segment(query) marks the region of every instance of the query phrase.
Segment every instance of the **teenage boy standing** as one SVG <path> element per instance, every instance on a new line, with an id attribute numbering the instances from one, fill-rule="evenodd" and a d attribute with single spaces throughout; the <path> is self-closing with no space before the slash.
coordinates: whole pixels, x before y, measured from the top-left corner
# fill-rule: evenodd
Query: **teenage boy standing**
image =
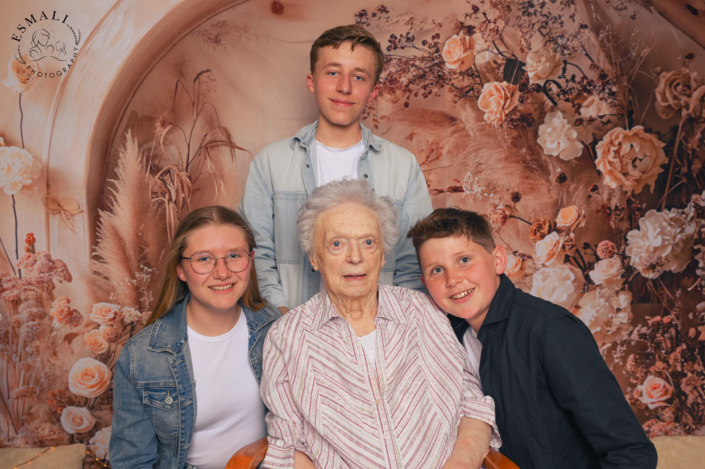
<path id="1" fill-rule="evenodd" d="M 486 394 L 495 400 L 497 425 L 503 442 L 500 452 L 524 469 L 566 468 L 575 469 L 602 468 L 656 468 L 656 452 L 623 395 L 617 381 L 605 363 L 589 330 L 580 320 L 563 308 L 525 293 L 515 287 L 503 273 L 508 260 L 503 246 L 495 246 L 488 222 L 477 213 L 451 208 L 438 209 L 411 229 L 408 235 L 413 241 L 422 271 L 422 281 L 439 307 L 446 311 L 459 339 L 464 345 Z"/>
<path id="2" fill-rule="evenodd" d="M 379 282 L 418 289 L 423 287 L 419 280 L 420 273 L 412 244 L 404 235 L 414 223 L 431 212 L 432 206 L 424 177 L 414 156 L 406 150 L 371 133 L 360 121 L 367 105 L 374 100 L 379 91 L 378 82 L 385 60 L 379 44 L 369 32 L 357 25 L 335 27 L 323 33 L 313 44 L 310 53 L 310 72 L 306 78 L 307 89 L 314 95 L 318 111 L 318 120 L 298 131 L 295 136 L 268 145 L 255 158 L 251 164 L 240 209 L 254 228 L 257 245 L 255 260 L 260 290 L 267 300 L 283 312 L 304 302 L 320 291 L 320 274 L 310 267 L 307 255 L 299 246 L 296 224 L 298 210 L 314 188 L 345 177 L 366 179 L 378 195 L 391 197 L 400 211 L 400 240 L 394 252 L 386 257 Z"/>

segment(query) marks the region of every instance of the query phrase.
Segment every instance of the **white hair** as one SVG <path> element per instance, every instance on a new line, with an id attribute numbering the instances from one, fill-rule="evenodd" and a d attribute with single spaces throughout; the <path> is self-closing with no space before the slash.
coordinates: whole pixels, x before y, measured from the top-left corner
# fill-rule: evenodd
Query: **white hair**
<path id="1" fill-rule="evenodd" d="M 314 245 L 315 233 L 317 226 L 317 219 L 322 212 L 343 203 L 356 203 L 372 210 L 378 219 L 381 228 L 382 244 L 385 253 L 391 252 L 395 247 L 399 238 L 399 232 L 397 226 L 397 211 L 390 197 L 377 197 L 367 181 L 359 179 L 351 180 L 346 178 L 341 181 L 333 181 L 323 186 L 317 187 L 299 209 L 297 227 L 301 246 L 304 252 L 314 253 Z"/>

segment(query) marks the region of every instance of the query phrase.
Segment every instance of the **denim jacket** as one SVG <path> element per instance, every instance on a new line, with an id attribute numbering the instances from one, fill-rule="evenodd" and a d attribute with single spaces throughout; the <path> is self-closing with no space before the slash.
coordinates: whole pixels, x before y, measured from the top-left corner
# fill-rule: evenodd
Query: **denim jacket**
<path id="1" fill-rule="evenodd" d="M 255 261 L 260 289 L 264 297 L 275 307 L 285 306 L 292 308 L 302 304 L 320 291 L 320 273 L 313 270 L 299 243 L 297 225 L 298 210 L 317 186 L 317 164 L 315 139 L 318 121 L 300 129 L 295 136 L 268 145 L 252 161 L 239 210 L 248 220 L 254 231 L 256 240 Z M 359 160 L 357 170 L 359 177 L 367 179 L 377 195 L 390 197 L 398 209 L 399 241 L 394 252 L 387 254 L 379 281 L 384 284 L 424 290 L 420 280 L 421 275 L 412 241 L 406 237 L 408 230 L 419 220 L 431 213 L 432 205 L 424 176 L 413 154 L 406 150 L 373 134 L 360 123 L 365 149 Z"/>
<path id="2" fill-rule="evenodd" d="M 186 306 L 190 298 L 190 293 L 165 315 L 127 341 L 115 365 L 112 432 L 109 451 L 111 467 L 115 469 L 184 469 L 196 419 L 196 387 L 187 336 Z M 269 329 L 280 314 L 269 308 L 254 312 L 243 306 L 241 311 L 246 315 L 249 332 L 249 359 L 256 378 L 260 383 L 262 372 L 262 353 L 265 337 Z"/>

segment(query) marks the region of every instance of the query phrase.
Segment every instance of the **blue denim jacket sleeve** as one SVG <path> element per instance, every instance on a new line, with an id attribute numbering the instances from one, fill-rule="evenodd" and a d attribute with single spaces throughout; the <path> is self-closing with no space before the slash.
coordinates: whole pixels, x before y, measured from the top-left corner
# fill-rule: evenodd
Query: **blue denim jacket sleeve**
<path id="1" fill-rule="evenodd" d="M 274 241 L 274 209 L 272 184 L 267 172 L 262 171 L 262 158 L 260 153 L 251 162 L 244 192 L 239 208 L 240 213 L 247 219 L 254 231 L 257 247 L 255 251 L 255 263 L 261 294 L 274 306 L 278 308 L 282 306 L 289 307 L 281 285 L 281 281 L 277 268 Z"/>
<path id="2" fill-rule="evenodd" d="M 427 293 L 420 279 L 421 272 L 412 240 L 406 236 L 413 225 L 430 214 L 433 210 L 427 185 L 420 167 L 417 163 L 410 176 L 405 197 L 400 214 L 400 232 L 401 236 L 396 249 L 396 261 L 393 284 Z"/>
<path id="3" fill-rule="evenodd" d="M 130 373 L 130 367 L 132 351 L 129 342 L 121 352 L 114 369 L 113 406 L 116 410 L 113 415 L 112 432 L 109 448 L 110 462 L 112 469 L 152 469 L 159 460 L 157 437 L 151 420 L 145 411 L 139 394 L 133 385 Z"/>

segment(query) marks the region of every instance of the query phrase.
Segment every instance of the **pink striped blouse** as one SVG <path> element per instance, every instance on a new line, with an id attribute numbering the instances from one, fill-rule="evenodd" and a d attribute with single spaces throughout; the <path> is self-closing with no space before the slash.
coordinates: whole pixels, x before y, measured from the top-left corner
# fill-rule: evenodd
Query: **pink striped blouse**
<path id="1" fill-rule="evenodd" d="M 457 436 L 457 427 L 462 416 L 482 420 L 493 427 L 491 446 L 497 448 L 502 444 L 495 424 L 494 403 L 491 397 L 483 395 L 478 379 L 472 372 L 466 353 L 456 338 L 444 313 L 424 294 L 403 288 L 380 285 L 377 318 L 376 370 L 368 364 L 364 351 L 351 326 L 339 315 L 326 293 L 321 293 L 285 315 L 272 326 L 265 343 L 261 392 L 264 403 L 270 411 L 266 418 L 269 446 L 262 468 L 294 468 L 294 450 L 307 454 L 319 469 L 368 468 L 414 468 L 425 469 L 440 468 L 451 453 Z"/>

